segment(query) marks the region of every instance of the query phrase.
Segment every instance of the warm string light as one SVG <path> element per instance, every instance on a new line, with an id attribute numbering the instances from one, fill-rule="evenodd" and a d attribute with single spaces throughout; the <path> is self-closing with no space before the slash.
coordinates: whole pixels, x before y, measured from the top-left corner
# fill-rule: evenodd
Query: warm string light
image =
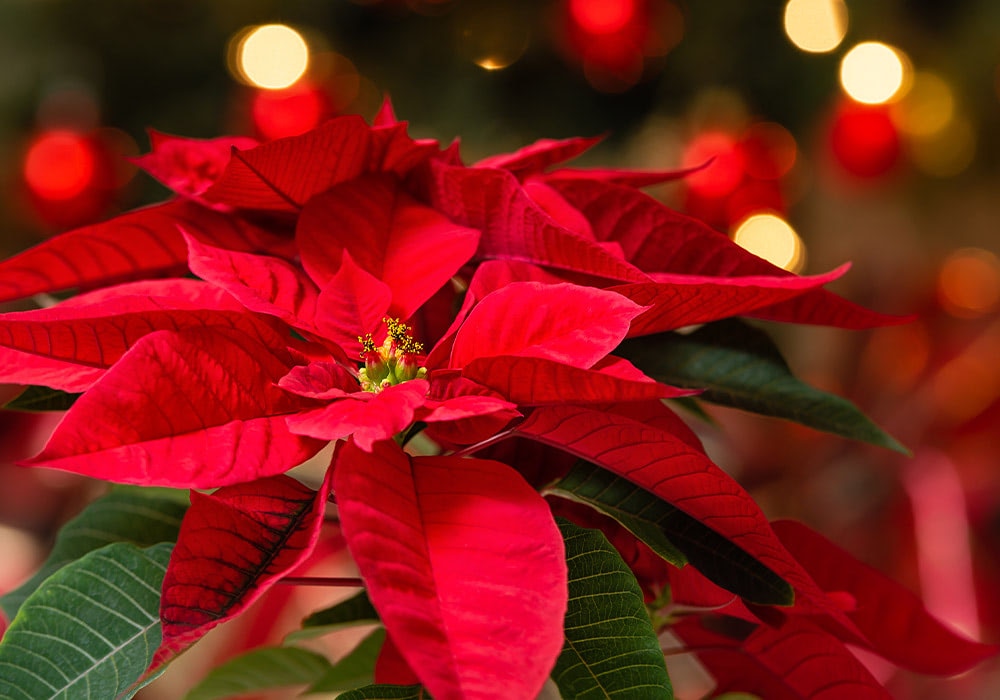
<path id="1" fill-rule="evenodd" d="M 805 252 L 803 242 L 795 230 L 781 217 L 769 211 L 751 215 L 737 225 L 732 235 L 734 242 L 747 250 L 779 267 L 792 272 L 800 272 L 805 266 Z"/>
<path id="2" fill-rule="evenodd" d="M 843 0 L 789 0 L 785 7 L 783 19 L 786 36 L 798 48 L 809 53 L 826 53 L 832 51 L 838 47 L 846 34 L 848 23 L 848 12 Z"/>
<path id="3" fill-rule="evenodd" d="M 303 36 L 290 26 L 277 23 L 245 28 L 230 42 L 229 71 L 240 81 L 258 88 L 276 90 L 288 88 L 295 84 L 305 73 L 309 66 L 310 56 L 309 46 Z"/>
<path id="4" fill-rule="evenodd" d="M 840 83 L 845 93 L 855 101 L 866 104 L 884 104 L 898 98 L 905 92 L 910 76 L 909 59 L 897 49 L 881 42 L 863 42 L 851 48 L 843 58 L 840 65 Z"/>

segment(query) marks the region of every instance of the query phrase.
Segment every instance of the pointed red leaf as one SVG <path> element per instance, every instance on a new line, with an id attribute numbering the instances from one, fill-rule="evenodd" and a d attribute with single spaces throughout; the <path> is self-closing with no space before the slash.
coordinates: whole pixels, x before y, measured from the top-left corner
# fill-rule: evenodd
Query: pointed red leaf
<path id="1" fill-rule="evenodd" d="M 221 177 L 203 195 L 206 200 L 242 209 L 288 212 L 297 212 L 309 199 L 341 182 L 345 182 L 367 172 L 392 172 L 402 176 L 417 164 L 437 151 L 436 143 L 417 143 L 405 135 L 405 124 L 372 128 L 355 114 L 335 118 L 304 134 L 275 140 L 248 151 L 235 152 Z"/>
<path id="2" fill-rule="evenodd" d="M 391 126 L 399 122 L 397 118 L 389 95 L 385 94 L 379 109 L 372 122 L 374 127 L 386 127 Z"/>
<path id="3" fill-rule="evenodd" d="M 307 365 L 293 367 L 278 383 L 281 388 L 301 396 L 319 399 L 327 399 L 343 397 L 358 391 L 360 385 L 357 377 L 341 364 L 325 360 L 312 362 Z"/>
<path id="4" fill-rule="evenodd" d="M 456 222 L 481 230 L 482 234 L 477 255 L 481 257 L 532 262 L 549 268 L 625 282 L 646 281 L 646 277 L 636 267 L 613 255 L 600 245 L 561 226 L 525 193 L 514 175 L 506 171 L 493 169 L 464 168 L 432 161 L 428 181 L 428 197 L 432 206 Z"/>
<path id="5" fill-rule="evenodd" d="M 134 276 L 153 276 L 184 269 L 186 257 L 186 246 L 176 226 L 177 215 L 189 205 L 181 202 L 170 202 L 131 212 L 110 220 L 61 234 L 0 263 L 0 301 L 8 301 L 46 292 L 54 292 L 76 287 L 112 283 Z"/>
<path id="6" fill-rule="evenodd" d="M 717 681 L 715 693 L 748 692 L 769 700 L 892 700 L 890 696 L 861 663 L 839 640 L 801 619 L 790 619 L 779 630 L 761 624 L 743 640 L 709 628 L 712 618 L 705 618 L 705 623 L 692 616 L 671 628 L 698 657 Z M 746 626 L 740 621 L 732 621 L 738 630 Z"/>
<path id="7" fill-rule="evenodd" d="M 406 686 L 420 684 L 420 679 L 407 662 L 390 636 L 386 634 L 382 647 L 376 660 L 374 671 L 374 683 Z"/>
<path id="8" fill-rule="evenodd" d="M 246 150 L 258 145 L 255 140 L 247 137 L 231 136 L 203 140 L 180 137 L 149 130 L 152 152 L 132 159 L 134 163 L 172 190 L 186 196 L 195 197 L 204 192 L 221 174 L 229 160 L 233 149 Z"/>
<path id="9" fill-rule="evenodd" d="M 410 457 L 392 443 L 379 443 L 371 455 L 348 443 L 339 451 L 334 473 L 334 484 L 344 535 L 386 629 L 430 693 L 440 700 L 494 699 L 501 688 L 505 697 L 526 700 L 537 697 L 562 646 L 567 594 L 567 576 L 562 539 L 546 503 L 512 468 L 494 461 L 448 457 Z"/>
<path id="10" fill-rule="evenodd" d="M 285 347 L 280 333 L 260 319 L 243 311 L 193 307 L 186 298 L 176 302 L 172 299 L 147 296 L 110 296 L 113 291 L 154 290 L 153 284 L 143 283 L 139 286 L 125 285 L 82 296 L 95 303 L 82 304 L 78 297 L 70 304 L 31 311 L 0 314 L 0 382 L 42 385 L 73 392 L 85 391 L 133 345 L 142 337 L 157 330 L 181 330 L 185 328 L 211 328 L 236 329 L 277 349 Z M 213 301 L 209 294 L 199 294 L 197 298 L 207 302 Z M 220 300 L 222 308 L 231 307 L 231 301 Z M 190 279 L 192 285 L 203 284 Z"/>
<path id="11" fill-rule="evenodd" d="M 277 257 L 236 251 L 207 244 L 184 232 L 189 250 L 189 262 L 192 272 L 229 292 L 249 310 L 274 316 L 293 326 L 313 330 L 315 326 L 316 309 L 319 293 L 312 281 L 292 263 Z"/>
<path id="12" fill-rule="evenodd" d="M 833 606 L 773 533 L 766 518 L 755 501 L 735 480 L 710 461 L 703 452 L 673 434 L 617 413 L 573 406 L 546 406 L 537 408 L 515 430 L 516 434 L 556 447 L 608 469 L 660 497 L 730 540 L 770 569 L 795 588 L 797 604 L 806 601 L 812 610 L 824 611 L 843 624 L 852 627 L 841 611 Z"/>
<path id="13" fill-rule="evenodd" d="M 662 171 L 647 171 L 624 169 L 594 168 L 585 169 L 567 168 L 557 170 L 545 176 L 545 180 L 561 180 L 579 179 L 608 182 L 635 188 L 642 188 L 684 178 L 702 169 L 704 165 L 681 169 Z"/>
<path id="14" fill-rule="evenodd" d="M 329 476 L 317 493 L 288 476 L 281 475 L 221 488 L 208 496 L 194 491 L 164 578 L 160 611 L 163 639 L 152 666 L 158 666 L 202 637 L 209 630 L 246 609 L 280 579 L 291 572 L 309 556 L 316 543 L 330 489 Z"/>
<path id="15" fill-rule="evenodd" d="M 601 141 L 602 137 L 576 137 L 562 140 L 541 139 L 510 154 L 501 154 L 485 158 L 476 163 L 473 167 L 505 169 L 521 178 L 543 171 L 553 165 L 575 158 L 588 150 Z"/>
<path id="16" fill-rule="evenodd" d="M 246 334 L 227 329 L 191 328 L 177 332 L 160 330 L 143 337 L 77 401 L 57 427 L 42 453 L 24 464 L 59 468 L 115 482 L 188 488 L 210 488 L 282 473 L 311 457 L 324 443 L 289 433 L 284 415 L 300 409 L 306 401 L 277 388 L 276 383 L 289 369 L 284 361 Z"/>
<path id="17" fill-rule="evenodd" d="M 952 675 L 966 671 L 982 661 L 996 655 L 1000 647 L 972 641 L 953 631 L 931 616 L 917 596 L 883 574 L 856 559 L 836 545 L 804 525 L 793 521 L 777 521 L 772 524 L 778 537 L 824 591 L 849 593 L 856 601 L 855 607 L 846 614 L 866 636 L 872 650 L 896 664 L 919 672 L 937 675 Z"/>
<path id="18" fill-rule="evenodd" d="M 569 284 L 548 285 L 537 282 L 515 282 L 483 298 L 470 313 L 455 336 L 450 363 L 451 367 L 462 368 L 476 358 L 507 355 L 544 358 L 583 368 L 589 368 L 616 348 L 628 331 L 629 323 L 643 311 L 642 307 L 620 295 L 597 289 Z"/>
<path id="19" fill-rule="evenodd" d="M 385 284 L 357 265 L 349 253 L 344 251 L 340 267 L 332 278 L 326 283 L 317 299 L 315 325 L 319 333 L 342 348 L 349 357 L 358 357 L 361 350 L 360 337 L 372 332 L 378 327 L 390 309 L 392 290 Z"/>
<path id="20" fill-rule="evenodd" d="M 551 184 L 574 206 L 580 209 L 590 222 L 598 239 L 620 243 L 627 259 L 646 272 L 663 272 L 723 277 L 754 276 L 787 276 L 791 274 L 741 248 L 723 234 L 712 229 L 702 222 L 675 212 L 654 199 L 629 187 L 587 180 L 550 180 Z M 864 308 L 825 290 L 814 290 L 789 300 L 758 309 L 752 315 L 765 319 L 851 328 L 866 328 L 903 322 L 909 319 L 881 314 Z"/>
<path id="21" fill-rule="evenodd" d="M 423 404 L 428 387 L 426 380 L 412 380 L 401 384 L 390 386 L 376 394 L 360 391 L 355 394 L 336 400 L 324 407 L 303 412 L 288 417 L 287 422 L 290 430 L 295 433 L 325 440 L 337 440 L 353 435 L 356 445 L 366 451 L 372 451 L 374 442 L 390 439 L 412 423 L 416 409 Z"/>
<path id="22" fill-rule="evenodd" d="M 475 254 L 480 232 L 456 224 L 404 192 L 395 177 L 382 175 L 364 177 L 338 186 L 310 201 L 301 214 L 296 234 L 305 268 L 322 289 L 330 284 L 341 262 L 342 251 L 347 252 L 360 267 L 389 286 L 392 291 L 391 316 L 407 319 L 459 270 Z"/>
<path id="23" fill-rule="evenodd" d="M 738 315 L 745 315 L 767 306 L 804 294 L 840 277 L 850 266 L 844 265 L 826 274 L 806 277 L 783 276 L 706 277 L 697 275 L 663 274 L 654 275 L 655 281 L 614 286 L 608 288 L 648 308 L 633 322 L 629 333 L 630 337 L 670 330 Z"/>
<path id="24" fill-rule="evenodd" d="M 515 403 L 522 405 L 539 405 L 555 403 L 588 403 L 668 398 L 693 395 L 700 392 L 671 387 L 657 382 L 645 376 L 633 366 L 634 373 L 627 377 L 622 375 L 623 368 L 618 366 L 616 372 L 582 369 L 544 358 L 501 356 L 475 359 L 463 368 L 462 375 L 494 390 Z"/>
<path id="25" fill-rule="evenodd" d="M 569 204 L 556 190 L 537 178 L 532 178 L 523 183 L 524 192 L 556 222 L 570 231 L 591 240 L 596 240 L 589 222 L 579 210 Z"/>

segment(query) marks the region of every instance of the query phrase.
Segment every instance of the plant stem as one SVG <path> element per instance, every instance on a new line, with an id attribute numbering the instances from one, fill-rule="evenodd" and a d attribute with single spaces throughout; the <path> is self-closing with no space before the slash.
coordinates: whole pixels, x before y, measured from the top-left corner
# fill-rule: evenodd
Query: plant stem
<path id="1" fill-rule="evenodd" d="M 354 587 L 363 588 L 364 586 L 362 579 L 353 577 L 303 577 L 289 576 L 279 580 L 278 583 L 289 585 L 318 586 L 343 587 Z"/>

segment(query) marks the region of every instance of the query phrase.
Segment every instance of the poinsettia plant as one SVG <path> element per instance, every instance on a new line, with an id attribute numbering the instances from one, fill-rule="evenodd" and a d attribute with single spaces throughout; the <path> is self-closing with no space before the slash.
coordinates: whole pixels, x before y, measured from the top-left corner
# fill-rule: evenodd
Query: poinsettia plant
<path id="1" fill-rule="evenodd" d="M 280 646 L 258 648 L 216 669 L 190 697 L 207 698 L 289 683 L 347 698 L 535 698 L 548 682 L 564 698 L 672 698 L 664 651 L 693 654 L 716 681 L 714 696 L 737 690 L 767 698 L 875 698 L 889 695 L 850 648 L 865 649 L 903 667 L 943 676 L 964 671 L 996 652 L 995 647 L 962 638 L 928 615 L 918 598 L 798 522 L 770 522 L 751 496 L 708 457 L 693 429 L 674 410 L 714 402 L 776 416 L 892 449 L 903 449 L 848 402 L 797 381 L 766 334 L 744 318 L 861 329 L 902 320 L 863 308 L 822 288 L 847 269 L 809 277 L 790 274 L 737 247 L 727 237 L 643 194 L 642 188 L 686 173 L 569 168 L 563 164 L 597 143 L 591 138 L 544 141 L 466 166 L 456 147 L 411 138 L 387 103 L 370 125 L 356 116 L 340 116 L 305 134 L 260 144 L 234 137 L 200 141 L 152 133 L 152 152 L 136 162 L 175 193 L 171 200 L 62 234 L 0 264 L 0 301 L 59 294 L 57 304 L 0 315 L 0 382 L 26 387 L 6 409 L 66 411 L 43 450 L 24 464 L 70 471 L 117 484 L 66 525 L 40 572 L 0 602 L 11 623 L 0 645 L 0 696 L 130 698 L 214 627 L 244 611 L 278 584 L 348 586 L 357 594 L 311 616 Z M 299 642 L 359 622 L 378 627 L 337 664 Z M 322 578 L 302 575 L 327 539 L 348 549 L 358 575 Z"/>

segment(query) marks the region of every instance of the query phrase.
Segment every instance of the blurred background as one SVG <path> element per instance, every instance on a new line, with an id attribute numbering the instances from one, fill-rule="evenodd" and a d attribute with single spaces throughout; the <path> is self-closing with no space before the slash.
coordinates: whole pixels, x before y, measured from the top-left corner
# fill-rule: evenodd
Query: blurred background
<path id="1" fill-rule="evenodd" d="M 546 137 L 606 136 L 580 164 L 665 169 L 713 162 L 697 175 L 651 192 L 789 270 L 818 274 L 851 259 L 855 266 L 830 288 L 879 311 L 920 314 L 915 323 L 867 333 L 771 326 L 795 372 L 814 384 L 850 397 L 914 452 L 912 460 L 770 420 L 714 410 L 719 427 L 702 429 L 716 460 L 748 486 L 771 516 L 802 518 L 868 562 L 921 593 L 932 611 L 972 636 L 1000 642 L 1000 392 L 1000 7 L 994 0 L 793 0 L 763 3 L 740 0 L 325 0 L 0 0 L 0 254 L 6 257 L 51 235 L 165 197 L 168 193 L 127 160 L 149 149 L 147 129 L 193 137 L 244 134 L 263 140 L 299 133 L 338 113 L 372 116 L 387 93 L 415 137 L 460 138 L 466 163 Z M 12 461 L 37 451 L 51 417 L 0 412 L 0 591 L 12 588 L 38 564 L 59 527 L 97 488 L 69 475 L 12 467 Z M 997 665 L 948 681 L 926 680 L 871 662 L 899 698 L 991 698 L 1000 696 Z"/>

